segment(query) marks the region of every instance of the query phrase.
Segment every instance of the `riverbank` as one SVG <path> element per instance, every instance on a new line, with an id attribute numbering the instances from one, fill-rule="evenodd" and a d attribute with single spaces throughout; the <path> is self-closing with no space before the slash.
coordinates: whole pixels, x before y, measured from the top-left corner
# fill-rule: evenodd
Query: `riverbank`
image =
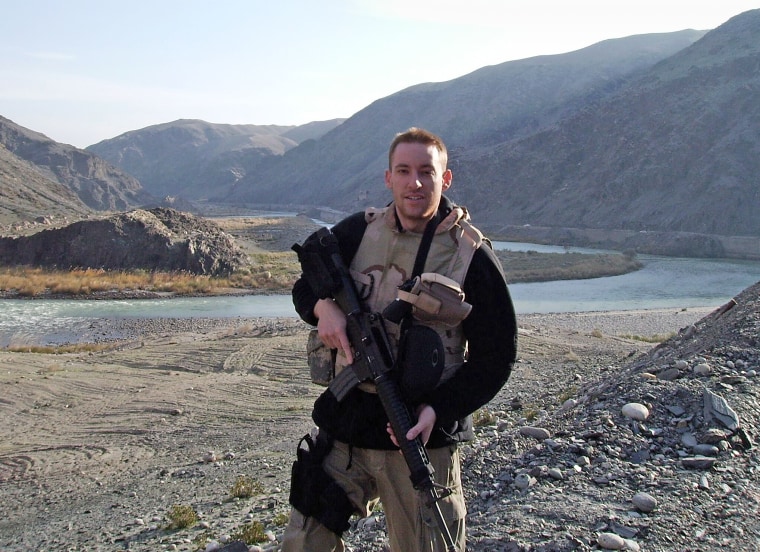
<path id="1" fill-rule="evenodd" d="M 213 219 L 225 232 L 234 237 L 236 243 L 250 260 L 250 266 L 227 277 L 216 278 L 188 273 L 170 273 L 145 270 L 113 271 L 94 269 L 58 270 L 33 267 L 0 267 L 0 298 L 48 298 L 125 299 L 185 296 L 209 296 L 236 293 L 289 293 L 302 270 L 296 256 L 290 248 L 295 243 L 300 243 L 320 226 L 306 217 L 229 217 Z M 508 282 L 535 282 L 599 277 L 624 274 L 641 268 L 642 264 L 630 255 L 613 254 L 549 253 L 498 251 Z"/>
<path id="2" fill-rule="evenodd" d="M 154 298 L 256 294 L 288 294 L 302 271 L 294 253 L 257 253 L 257 263 L 246 273 L 223 278 L 217 278 L 181 273 L 167 273 L 143 271 L 108 271 L 91 269 L 66 271 L 26 267 L 0 267 L 0 299 L 36 298 L 51 299 L 67 298 L 90 299 L 147 299 Z M 615 254 L 549 253 L 500 251 L 496 253 L 503 266 L 507 280 L 512 283 L 522 283 L 595 278 L 626 274 L 640 269 L 643 265 L 633 257 Z"/>
<path id="3" fill-rule="evenodd" d="M 307 325 L 295 319 L 208 319 L 203 322 L 155 319 L 120 321 L 119 331 L 130 334 L 118 348 L 96 353 L 49 355 L 0 352 L 0 388 L 6 389 L 0 409 L 4 423 L 0 429 L 0 486 L 4 498 L 0 506 L 0 546 L 8 551 L 36 550 L 59 551 L 81 549 L 149 551 L 162 550 L 202 551 L 210 542 L 231 539 L 252 522 L 260 522 L 271 540 L 261 544 L 269 550 L 277 550 L 287 506 L 288 478 L 297 439 L 311 428 L 310 406 L 322 388 L 310 384 L 304 358 Z M 520 316 L 519 360 L 508 383 L 487 408 L 498 425 L 479 428 L 479 441 L 466 449 L 466 465 L 479 470 L 478 452 L 495 434 L 510 435 L 524 425 L 529 412 L 555 412 L 569 392 L 616 371 L 624 362 L 654 349 L 652 344 L 625 336 L 675 333 L 703 318 L 706 309 L 661 309 L 654 311 L 584 313 Z M 492 550 L 488 542 L 543 542 L 553 533 L 531 519 L 531 510 L 541 507 L 540 519 L 563 518 L 581 505 L 568 490 L 561 502 L 548 498 L 556 495 L 555 485 L 543 483 L 527 493 L 510 494 L 512 518 L 500 524 L 501 530 L 483 524 L 482 499 L 498 488 L 497 481 L 479 481 L 468 468 L 466 481 L 472 518 L 473 550 Z M 382 515 L 372 524 L 362 523 L 347 534 L 348 543 L 358 550 L 382 550 Z M 189 506 L 200 518 L 191 528 L 167 529 L 174 506 Z M 602 502 L 584 513 L 592 527 L 572 529 L 593 535 L 608 509 Z M 257 483 L 261 489 L 249 497 L 232 497 L 232 489 L 241 476 Z M 509 469 L 510 454 L 502 467 Z"/>

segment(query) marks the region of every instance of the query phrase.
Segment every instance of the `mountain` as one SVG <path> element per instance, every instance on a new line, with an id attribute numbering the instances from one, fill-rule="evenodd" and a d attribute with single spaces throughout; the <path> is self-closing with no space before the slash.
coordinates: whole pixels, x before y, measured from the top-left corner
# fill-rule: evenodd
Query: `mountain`
<path id="1" fill-rule="evenodd" d="M 421 84 L 377 101 L 316 142 L 301 144 L 251 179 L 242 180 L 228 199 L 238 202 L 269 203 L 286 196 L 293 205 L 319 204 L 348 211 L 388 201 L 382 181 L 387 145 L 395 132 L 416 124 L 440 134 L 450 147 L 454 184 L 449 194 L 455 201 L 468 206 L 482 229 L 512 238 L 624 248 L 652 253 L 760 258 L 760 184 L 760 93 L 760 10 L 750 10 L 709 32 L 688 31 L 611 40 L 568 54 L 533 58 L 486 68 L 447 83 Z"/>
<path id="2" fill-rule="evenodd" d="M 0 116 L 0 142 L 5 152 L 0 161 L 0 165 L 7 175 L 0 179 L 0 192 L 5 197 L 19 199 L 24 197 L 23 188 L 33 188 L 35 194 L 48 196 L 52 193 L 59 197 L 75 211 L 84 210 L 125 210 L 145 202 L 152 201 L 152 197 L 141 186 L 138 180 L 93 154 L 72 146 L 55 142 L 44 135 L 22 127 Z M 78 202 L 74 200 L 70 193 L 78 198 Z"/>
<path id="3" fill-rule="evenodd" d="M 568 54 L 537 57 L 486 67 L 451 81 L 417 85 L 376 101 L 318 140 L 306 142 L 289 151 L 281 158 L 271 160 L 257 173 L 241 180 L 227 199 L 235 202 L 264 203 L 284 203 L 283 196 L 296 205 L 323 205 L 344 210 L 353 210 L 387 201 L 387 191 L 382 184 L 383 172 L 387 165 L 387 148 L 394 134 L 411 126 L 421 126 L 441 135 L 449 146 L 455 177 L 454 192 L 459 200 L 467 200 L 470 183 L 462 180 L 463 186 L 457 190 L 459 160 L 489 151 L 497 145 L 527 137 L 551 126 L 589 105 L 618 91 L 629 81 L 651 69 L 655 64 L 685 48 L 704 35 L 703 31 L 682 31 L 675 33 L 644 35 L 606 41 Z"/>
<path id="4" fill-rule="evenodd" d="M 88 147 L 87 151 L 96 154 L 138 178 L 144 187 L 159 196 L 180 196 L 192 200 L 204 199 L 211 195 L 226 195 L 242 179 L 256 175 L 261 164 L 270 157 L 279 157 L 302 142 L 318 138 L 341 123 L 342 118 L 296 126 L 214 124 L 199 120 L 179 120 L 132 131 Z"/>
<path id="5" fill-rule="evenodd" d="M 664 60 L 612 96 L 589 104 L 558 124 L 517 141 L 506 142 L 487 152 L 470 152 L 460 163 L 459 177 L 474 191 L 466 196 L 470 208 L 491 223 L 648 231 L 674 231 L 735 236 L 760 236 L 760 133 L 760 10 L 754 10 L 735 17 L 684 50 Z"/>
<path id="6" fill-rule="evenodd" d="M 347 212 L 387 203 L 389 194 L 382 183 L 389 143 L 396 132 L 419 125 L 441 135 L 449 147 L 454 180 L 449 197 L 469 208 L 476 223 L 486 232 L 513 239 L 599 246 L 664 254 L 760 258 L 760 193 L 757 176 L 760 163 L 760 10 L 749 10 L 709 32 L 689 30 L 608 40 L 568 54 L 530 58 L 482 68 L 452 81 L 416 85 L 376 101 L 343 122 L 336 120 L 295 127 L 213 124 L 195 120 L 181 120 L 128 133 L 82 150 L 46 142 L 43 151 L 65 149 L 71 159 L 24 155 L 3 136 L 9 121 L 0 119 L 0 138 L 9 151 L 34 163 L 41 173 L 76 190 L 87 205 L 87 198 L 59 174 L 80 155 L 97 153 L 138 178 L 151 194 L 249 207 Z"/>
<path id="7" fill-rule="evenodd" d="M 32 221 L 49 219 L 53 213 L 64 222 L 70 218 L 80 218 L 87 215 L 91 210 L 68 188 L 56 180 L 44 176 L 37 167 L 8 151 L 4 145 L 0 144 L 0 226 L 24 224 L 28 224 Z"/>

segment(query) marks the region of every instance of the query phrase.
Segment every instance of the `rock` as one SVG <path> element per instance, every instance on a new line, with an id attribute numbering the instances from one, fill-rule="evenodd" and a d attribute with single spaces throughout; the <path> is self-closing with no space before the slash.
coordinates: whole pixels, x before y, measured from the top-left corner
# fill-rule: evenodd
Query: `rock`
<path id="1" fill-rule="evenodd" d="M 692 452 L 697 455 L 702 456 L 717 456 L 720 451 L 716 446 L 710 444 L 706 444 L 698 444 L 693 447 Z"/>
<path id="2" fill-rule="evenodd" d="M 625 550 L 633 552 L 638 552 L 641 550 L 639 545 L 636 541 L 629 539 L 624 539 L 625 545 Z"/>
<path id="3" fill-rule="evenodd" d="M 215 452 L 213 451 L 209 451 L 203 455 L 202 460 L 203 462 L 208 463 L 212 463 L 217 461 L 217 457 Z"/>
<path id="4" fill-rule="evenodd" d="M 578 403 L 577 404 L 577 400 L 570 398 L 572 399 L 569 399 L 565 400 L 560 409 L 561 411 L 565 411 L 570 410 L 575 407 Z"/>
<path id="5" fill-rule="evenodd" d="M 701 435 L 701 441 L 708 444 L 716 444 L 726 439 L 726 435 L 725 431 L 715 428 L 710 428 Z"/>
<path id="6" fill-rule="evenodd" d="M 59 229 L 46 230 L 33 235 L 14 238 L 0 238 L 0 263 L 14 266 L 19 265 L 65 268 L 99 268 L 111 270 L 141 269 L 167 271 L 184 271 L 194 274 L 217 276 L 226 276 L 248 265 L 248 259 L 232 238 L 212 221 L 173 209 L 156 208 L 149 210 L 139 209 L 95 220 L 79 221 Z"/>
<path id="7" fill-rule="evenodd" d="M 681 375 L 680 371 L 676 368 L 671 368 L 673 369 L 668 369 L 663 371 L 658 374 L 658 379 L 665 381 L 672 381 L 676 379 Z"/>
<path id="8" fill-rule="evenodd" d="M 675 416 L 682 416 L 685 414 L 685 410 L 683 407 L 674 405 L 666 405 L 666 409 L 670 412 Z"/>
<path id="9" fill-rule="evenodd" d="M 525 436 L 532 437 L 540 441 L 542 441 L 549 438 L 551 435 L 548 430 L 539 427 L 525 426 L 521 427 L 519 431 L 521 435 Z"/>
<path id="10" fill-rule="evenodd" d="M 685 468 L 694 469 L 702 469 L 700 470 L 710 469 L 715 463 L 717 459 L 701 456 L 697 456 L 693 457 L 687 457 L 682 459 L 681 461 Z"/>
<path id="11" fill-rule="evenodd" d="M 657 502 L 655 498 L 651 495 L 647 493 L 643 492 L 638 492 L 632 497 L 632 502 L 637 509 L 645 513 L 649 513 L 653 511 L 657 506 Z"/>
<path id="12" fill-rule="evenodd" d="M 710 365 L 706 363 L 700 363 L 695 366 L 693 370 L 696 375 L 701 376 L 707 376 L 712 373 L 712 369 Z"/>
<path id="13" fill-rule="evenodd" d="M 515 478 L 514 485 L 519 489 L 524 490 L 536 483 L 536 479 L 528 474 L 526 473 L 519 473 Z"/>
<path id="14" fill-rule="evenodd" d="M 706 388 L 703 395 L 704 407 L 704 416 L 707 423 L 714 419 L 716 420 L 729 430 L 734 431 L 739 428 L 739 420 L 738 416 L 735 412 L 728 404 L 724 398 Z"/>
<path id="15" fill-rule="evenodd" d="M 626 546 L 625 540 L 621 537 L 614 533 L 604 532 L 599 535 L 597 539 L 597 544 L 602 548 L 608 550 L 624 550 Z"/>
<path id="16" fill-rule="evenodd" d="M 626 403 L 622 408 L 622 414 L 627 417 L 639 421 L 643 421 L 647 419 L 649 415 L 649 410 L 645 405 L 638 403 Z"/>
<path id="17" fill-rule="evenodd" d="M 695 447 L 698 443 L 696 438 L 693 433 L 689 432 L 685 432 L 681 437 L 681 443 L 685 446 L 689 448 Z"/>

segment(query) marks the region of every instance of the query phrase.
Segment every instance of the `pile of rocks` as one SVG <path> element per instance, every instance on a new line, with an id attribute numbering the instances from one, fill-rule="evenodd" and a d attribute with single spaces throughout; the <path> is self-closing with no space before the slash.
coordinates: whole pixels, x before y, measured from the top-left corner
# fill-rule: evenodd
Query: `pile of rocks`
<path id="1" fill-rule="evenodd" d="M 527 413 L 519 401 L 494 411 L 494 424 L 480 428 L 477 441 L 465 447 L 463 473 L 468 505 L 468 542 L 471 550 L 521 551 L 618 550 L 670 551 L 675 550 L 756 550 L 760 548 L 760 456 L 758 450 L 760 414 L 758 370 L 760 366 L 760 283 L 744 291 L 735 301 L 680 331 L 678 335 L 626 364 L 587 377 L 576 393 L 557 406 Z M 382 516 L 376 524 L 360 524 L 347 538 L 357 550 L 383 550 Z"/>
<path id="2" fill-rule="evenodd" d="M 79 268 L 99 268 L 111 270 L 128 270 L 137 269 L 184 272 L 224 277 L 249 265 L 249 260 L 232 238 L 212 221 L 173 209 L 157 207 L 149 210 L 139 209 L 94 220 L 82 220 L 60 228 L 44 230 L 30 236 L 0 237 L 0 263 L 7 265 L 43 266 L 62 269 Z"/>

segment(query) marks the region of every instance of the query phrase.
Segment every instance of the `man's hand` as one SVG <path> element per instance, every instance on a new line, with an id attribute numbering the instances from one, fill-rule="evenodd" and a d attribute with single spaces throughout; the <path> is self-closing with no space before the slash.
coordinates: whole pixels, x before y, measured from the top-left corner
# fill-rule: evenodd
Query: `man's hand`
<path id="1" fill-rule="evenodd" d="M 348 364 L 352 363 L 354 356 L 346 330 L 346 316 L 337 304 L 331 299 L 319 299 L 315 305 L 313 311 L 318 320 L 317 328 L 320 339 L 328 348 L 337 349 L 346 356 Z"/>
<path id="2" fill-rule="evenodd" d="M 435 411 L 431 406 L 424 404 L 418 407 L 417 411 L 418 421 L 407 433 L 405 438 L 409 441 L 413 441 L 416 437 L 420 436 L 424 445 L 426 445 L 429 439 L 437 419 Z M 394 433 L 390 424 L 387 424 L 387 430 L 393 443 L 397 446 L 399 445 Z"/>

